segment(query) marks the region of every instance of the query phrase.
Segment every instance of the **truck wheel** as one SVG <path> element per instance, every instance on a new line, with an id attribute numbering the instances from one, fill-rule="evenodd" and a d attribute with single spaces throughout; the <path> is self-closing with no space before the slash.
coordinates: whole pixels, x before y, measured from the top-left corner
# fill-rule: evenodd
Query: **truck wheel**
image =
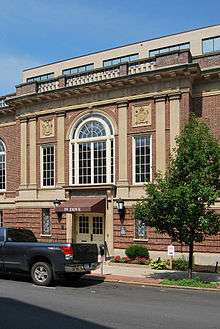
<path id="1" fill-rule="evenodd" d="M 34 283 L 41 286 L 47 286 L 51 283 L 52 279 L 52 271 L 51 267 L 48 263 L 44 262 L 38 262 L 34 264 L 33 265 L 31 269 L 31 277 Z"/>

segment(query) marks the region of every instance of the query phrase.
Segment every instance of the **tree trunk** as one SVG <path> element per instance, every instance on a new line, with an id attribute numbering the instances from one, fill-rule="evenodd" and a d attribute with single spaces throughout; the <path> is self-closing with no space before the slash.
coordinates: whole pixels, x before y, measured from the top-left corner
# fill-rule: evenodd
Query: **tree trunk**
<path id="1" fill-rule="evenodd" d="M 192 279 L 190 278 L 192 278 L 193 262 L 193 256 L 194 248 L 194 244 L 192 241 L 189 245 L 189 256 L 188 271 L 188 278 Z"/>

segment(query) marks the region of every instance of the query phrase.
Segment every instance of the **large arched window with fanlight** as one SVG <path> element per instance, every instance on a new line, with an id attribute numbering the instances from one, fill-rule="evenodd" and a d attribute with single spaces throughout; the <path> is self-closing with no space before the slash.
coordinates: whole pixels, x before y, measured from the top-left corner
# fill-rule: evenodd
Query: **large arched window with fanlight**
<path id="1" fill-rule="evenodd" d="M 4 191 L 6 188 L 6 150 L 5 145 L 1 139 L 0 142 L 0 191 Z"/>
<path id="2" fill-rule="evenodd" d="M 82 119 L 73 129 L 70 138 L 70 184 L 75 185 L 101 184 L 112 183 L 114 182 L 114 136 L 111 124 L 106 118 L 98 114 L 93 116 L 83 117 Z"/>

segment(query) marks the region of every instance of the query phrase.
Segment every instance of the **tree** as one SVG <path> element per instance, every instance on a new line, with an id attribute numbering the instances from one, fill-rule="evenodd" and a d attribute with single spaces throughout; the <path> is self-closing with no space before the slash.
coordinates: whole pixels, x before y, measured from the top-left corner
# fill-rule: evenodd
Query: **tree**
<path id="1" fill-rule="evenodd" d="M 214 204 L 216 200 L 220 195 L 219 176 L 220 178 L 220 146 L 205 123 L 195 116 L 191 116 L 188 123 L 176 140 L 176 148 L 171 159 L 169 168 L 163 178 L 159 173 L 154 182 L 146 184 L 146 197 L 137 203 L 135 207 L 135 217 L 139 220 L 145 220 L 148 225 L 155 228 L 159 233 L 166 233 L 171 237 L 172 241 L 183 243 L 189 247 L 189 277 L 192 278 L 194 243 L 203 241 L 207 235 L 216 235 L 220 230 L 220 217 L 210 206 Z"/>

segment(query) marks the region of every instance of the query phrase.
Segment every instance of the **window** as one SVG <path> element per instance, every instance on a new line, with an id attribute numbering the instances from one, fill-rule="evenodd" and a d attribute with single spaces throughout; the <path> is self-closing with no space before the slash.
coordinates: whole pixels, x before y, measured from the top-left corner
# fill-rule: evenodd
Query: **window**
<path id="1" fill-rule="evenodd" d="M 42 75 L 41 75 L 34 77 L 27 78 L 27 81 L 28 83 L 36 81 L 45 81 L 51 79 L 55 78 L 54 77 L 54 73 L 50 73 Z"/>
<path id="2" fill-rule="evenodd" d="M 135 223 L 135 239 L 146 239 L 147 237 L 147 227 L 145 222 L 141 220 L 136 220 Z"/>
<path id="3" fill-rule="evenodd" d="M 5 240 L 4 237 L 4 232 L 5 232 L 3 228 L 0 228 L 0 242 L 3 242 Z"/>
<path id="4" fill-rule="evenodd" d="M 90 64 L 89 64 L 81 66 L 71 68 L 63 70 L 63 75 L 71 75 L 83 73 L 88 72 L 94 70 L 94 63 Z"/>
<path id="5" fill-rule="evenodd" d="M 133 144 L 134 146 L 133 171 L 134 172 L 133 177 L 134 183 L 144 183 L 151 180 L 151 136 L 147 135 L 149 136 L 142 136 L 134 137 Z"/>
<path id="6" fill-rule="evenodd" d="M 89 217 L 87 216 L 79 216 L 79 233 L 82 234 L 89 234 Z"/>
<path id="7" fill-rule="evenodd" d="M 168 53 L 174 51 L 188 49 L 190 49 L 190 43 L 188 42 L 186 43 L 184 43 L 170 46 L 161 48 L 154 49 L 149 51 L 149 56 L 152 57 L 156 55 L 159 55 L 164 53 Z"/>
<path id="8" fill-rule="evenodd" d="M 82 184 L 98 184 L 113 183 L 114 179 L 114 138 L 111 126 L 107 120 L 98 115 L 94 117 L 89 116 L 86 118 L 84 117 L 71 135 L 70 144 L 71 161 L 70 164 L 70 182 L 75 185 Z"/>
<path id="9" fill-rule="evenodd" d="M 138 59 L 139 58 L 139 54 L 132 54 L 130 55 L 129 55 L 121 57 L 105 60 L 103 62 L 103 66 L 106 67 L 110 66 L 124 63 L 133 61 Z"/>
<path id="10" fill-rule="evenodd" d="M 53 187 L 55 184 L 55 152 L 54 145 L 45 145 L 41 147 L 41 171 L 42 183 L 42 187 Z"/>
<path id="11" fill-rule="evenodd" d="M 0 140 L 0 191 L 4 191 L 6 188 L 6 151 L 4 143 Z"/>
<path id="12" fill-rule="evenodd" d="M 93 217 L 93 234 L 103 234 L 103 217 Z"/>
<path id="13" fill-rule="evenodd" d="M 51 233 L 51 226 L 50 209 L 48 208 L 43 208 L 42 211 L 42 234 L 45 235 L 50 235 Z"/>
<path id="14" fill-rule="evenodd" d="M 7 240 L 10 242 L 37 242 L 37 240 L 32 231 L 23 229 L 13 229 L 9 228 L 7 231 Z"/>
<path id="15" fill-rule="evenodd" d="M 211 52 L 220 51 L 220 36 L 218 36 L 216 37 L 204 39 L 202 41 L 203 53 L 207 53 Z"/>

